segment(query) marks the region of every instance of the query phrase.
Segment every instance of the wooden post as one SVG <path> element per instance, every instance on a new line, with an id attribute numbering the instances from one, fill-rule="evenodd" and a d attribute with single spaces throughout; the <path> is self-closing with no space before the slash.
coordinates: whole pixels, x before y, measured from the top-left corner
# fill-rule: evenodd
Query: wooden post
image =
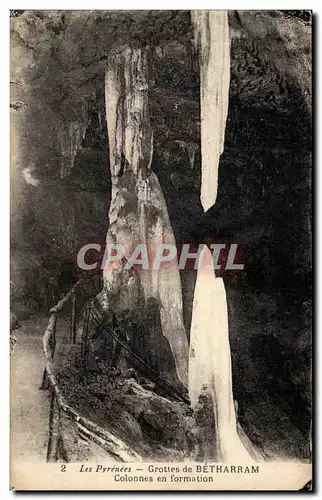
<path id="1" fill-rule="evenodd" d="M 103 286 L 103 282 L 102 275 L 100 274 L 98 274 L 96 278 L 96 290 L 97 294 L 101 291 Z"/>
<path id="2" fill-rule="evenodd" d="M 40 387 L 39 390 L 49 390 L 50 387 L 47 372 L 45 367 L 43 374 L 42 382 Z"/>
<path id="3" fill-rule="evenodd" d="M 48 445 L 47 450 L 47 462 L 56 462 L 58 457 L 57 450 L 58 452 L 59 436 L 59 428 L 60 410 L 57 403 L 56 397 L 54 391 L 52 394 L 50 410 L 49 433 Z"/>
<path id="4" fill-rule="evenodd" d="M 54 361 L 55 350 L 56 344 L 56 329 L 57 319 L 56 316 L 53 324 L 51 341 L 50 343 L 51 349 L 51 353 L 52 361 Z"/>
<path id="5" fill-rule="evenodd" d="M 72 300 L 71 317 L 71 325 L 70 340 L 72 344 L 75 344 L 76 340 L 76 295 L 74 290 L 73 289 L 72 297 L 71 302 Z"/>
<path id="6" fill-rule="evenodd" d="M 56 317 L 53 326 L 50 344 L 51 350 L 51 354 L 52 360 L 54 360 L 54 356 L 56 343 Z M 50 387 L 47 372 L 45 367 L 43 375 L 42 382 L 42 383 L 39 389 L 40 390 L 49 390 Z"/>

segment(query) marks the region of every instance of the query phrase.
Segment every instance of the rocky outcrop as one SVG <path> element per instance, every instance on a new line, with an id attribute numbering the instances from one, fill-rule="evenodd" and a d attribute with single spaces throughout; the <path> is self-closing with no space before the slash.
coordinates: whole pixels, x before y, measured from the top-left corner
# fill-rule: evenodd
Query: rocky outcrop
<path id="1" fill-rule="evenodd" d="M 128 267 L 133 268 L 133 263 L 129 260 L 134 249 L 138 249 L 141 244 L 147 252 L 148 263 L 137 268 L 146 303 L 153 296 L 160 305 L 160 316 L 163 336 L 168 340 L 175 363 L 177 375 L 183 386 L 187 386 L 188 343 L 183 323 L 181 286 L 178 268 L 176 262 L 169 268 L 152 269 L 151 259 L 162 244 L 176 245 L 164 198 L 156 175 L 151 169 L 153 153 L 153 134 L 150 125 L 148 105 L 148 58 L 147 50 L 143 48 L 119 47 L 109 57 L 105 80 L 106 110 L 108 128 L 112 190 L 111 203 L 109 213 L 109 227 L 106 241 L 107 245 L 120 245 L 125 253 L 125 261 L 120 258 L 118 262 L 106 262 L 103 273 L 104 281 L 103 292 L 97 297 L 103 308 L 107 309 L 110 294 L 115 286 L 116 275 L 128 272 Z M 130 303 L 132 293 L 129 289 L 128 300 Z"/>

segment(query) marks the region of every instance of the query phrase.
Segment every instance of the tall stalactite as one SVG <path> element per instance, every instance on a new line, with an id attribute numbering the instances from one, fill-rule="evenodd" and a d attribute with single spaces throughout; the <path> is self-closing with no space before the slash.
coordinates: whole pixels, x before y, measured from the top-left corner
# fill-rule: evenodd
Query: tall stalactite
<path id="1" fill-rule="evenodd" d="M 227 13 L 223 11 L 192 11 L 192 18 L 194 27 L 196 46 L 199 53 L 200 68 L 201 124 L 202 128 L 201 141 L 202 166 L 201 187 L 201 202 L 205 212 L 215 203 L 217 194 L 219 158 L 224 148 L 225 131 L 228 109 L 228 101 L 230 74 L 230 53 L 229 30 Z"/>

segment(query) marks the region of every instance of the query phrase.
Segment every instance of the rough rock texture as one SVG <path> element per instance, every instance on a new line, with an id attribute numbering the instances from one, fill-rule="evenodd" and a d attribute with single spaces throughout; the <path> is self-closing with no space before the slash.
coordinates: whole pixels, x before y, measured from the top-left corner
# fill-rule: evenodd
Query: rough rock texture
<path id="1" fill-rule="evenodd" d="M 81 361 L 79 345 L 77 345 L 62 359 L 58 379 L 59 383 L 66 398 L 77 410 L 103 427 L 113 431 L 119 437 L 125 441 L 146 459 L 153 459 L 162 461 L 179 461 L 194 454 L 200 444 L 198 434 L 198 429 L 191 416 L 192 412 L 187 405 L 170 398 L 159 388 L 142 374 L 133 369 L 127 371 L 124 377 L 120 371 L 106 367 L 98 366 L 85 379 L 81 380 Z"/>

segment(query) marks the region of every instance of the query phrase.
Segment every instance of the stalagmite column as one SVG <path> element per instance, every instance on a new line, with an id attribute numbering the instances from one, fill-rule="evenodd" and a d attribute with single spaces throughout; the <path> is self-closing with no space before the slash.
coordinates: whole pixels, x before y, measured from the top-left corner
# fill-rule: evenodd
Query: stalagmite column
<path id="1" fill-rule="evenodd" d="M 216 278 L 212 267 L 199 266 L 194 296 L 190 342 L 189 367 L 189 393 L 193 408 L 197 406 L 199 395 L 204 391 L 212 398 L 216 425 L 216 435 L 213 440 L 217 458 L 224 461 L 235 460 L 248 460 L 250 457 L 238 436 L 232 389 L 231 357 L 229 341 L 227 308 L 225 287 L 222 278 Z M 228 104 L 230 64 L 229 51 L 229 37 L 227 11 L 195 11 L 192 16 L 200 59 L 201 91 L 201 132 L 202 172 L 201 201 L 205 212 L 216 202 L 218 179 L 218 168 L 220 156 L 223 150 Z M 204 262 L 212 262 L 209 248 L 205 246 Z"/>
<path id="2" fill-rule="evenodd" d="M 80 147 L 88 126 L 88 105 L 83 101 L 81 107 L 81 111 L 76 120 L 66 123 L 63 122 L 59 124 L 58 131 L 58 141 L 61 157 L 60 177 L 63 178 L 69 175 L 73 169 L 76 156 Z"/>
<path id="3" fill-rule="evenodd" d="M 166 204 L 157 177 L 151 169 L 153 150 L 153 135 L 149 120 L 148 109 L 148 49 L 123 46 L 118 48 L 109 56 L 105 81 L 105 91 L 112 185 L 112 191 L 109 215 L 109 226 L 106 242 L 123 245 L 128 259 L 138 244 L 147 248 L 148 257 L 153 257 L 161 244 L 176 244 L 168 214 Z M 104 283 L 103 292 L 97 297 L 107 310 L 112 296 L 125 292 L 124 304 L 128 306 L 132 304 L 133 310 L 143 306 L 136 290 L 136 282 L 144 291 L 145 304 L 151 297 L 155 298 L 160 307 L 162 332 L 168 341 L 173 354 L 177 375 L 182 384 L 187 388 L 188 368 L 188 347 L 187 336 L 183 325 L 181 284 L 177 262 L 173 263 L 170 267 L 153 270 L 151 260 L 148 268 L 138 267 L 138 275 L 133 276 L 122 261 L 118 266 L 106 265 L 103 273 Z"/>

